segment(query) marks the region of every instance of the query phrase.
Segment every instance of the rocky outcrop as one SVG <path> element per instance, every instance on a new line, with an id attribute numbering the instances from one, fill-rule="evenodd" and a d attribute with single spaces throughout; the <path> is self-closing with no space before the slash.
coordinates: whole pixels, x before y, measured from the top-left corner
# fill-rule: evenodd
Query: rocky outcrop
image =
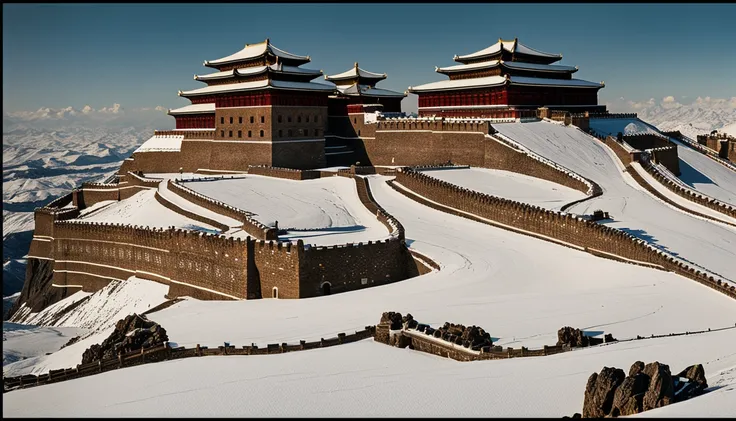
<path id="1" fill-rule="evenodd" d="M 133 314 L 117 322 L 114 330 L 109 337 L 100 344 L 93 345 L 84 352 L 82 358 L 82 364 L 113 358 L 117 357 L 119 353 L 124 353 L 152 347 L 160 345 L 169 340 L 165 329 L 155 322 L 148 320 L 145 316 Z"/>
<path id="2" fill-rule="evenodd" d="M 646 364 L 638 360 L 630 368 L 628 376 L 624 377 L 623 370 L 616 368 L 606 367 L 599 373 L 594 373 L 590 376 L 586 385 L 582 417 L 586 418 L 615 417 L 635 414 L 652 409 L 664 406 L 700 395 L 708 387 L 703 367 L 699 364 L 688 367 L 677 375 L 672 376 L 668 365 L 657 362 Z"/>
<path id="3" fill-rule="evenodd" d="M 594 372 L 589 378 L 586 385 L 584 403 L 582 415 L 585 418 L 600 418 L 610 414 L 613 404 L 616 390 L 623 382 L 626 376 L 623 370 L 611 367 L 604 367 L 599 374 Z"/>
<path id="4" fill-rule="evenodd" d="M 557 346 L 568 346 L 573 348 L 580 347 L 585 347 L 605 343 L 617 341 L 611 334 L 605 334 L 603 339 L 593 337 L 585 336 L 583 331 L 567 326 L 558 330 L 558 337 Z"/>
<path id="5" fill-rule="evenodd" d="M 26 269 L 26 275 L 21 294 L 6 315 L 6 319 L 13 322 L 21 323 L 25 322 L 22 318 L 14 317 L 16 312 L 23 304 L 31 309 L 31 312 L 36 313 L 68 296 L 78 290 L 71 288 L 58 288 L 52 287 L 53 269 L 54 262 L 51 260 L 28 258 Z"/>
<path id="6" fill-rule="evenodd" d="M 381 317 L 379 325 L 388 325 L 390 330 L 410 329 L 414 329 L 437 338 L 445 340 L 461 346 L 475 350 L 479 350 L 484 347 L 488 347 L 492 346 L 492 340 L 490 334 L 483 329 L 477 326 L 467 326 L 447 322 L 441 327 L 437 329 L 433 329 L 428 325 L 418 323 L 409 312 L 403 318 L 400 312 L 384 312 Z M 410 341 L 406 341 L 396 338 L 394 339 L 389 339 L 389 344 L 402 347 L 411 346 Z"/>

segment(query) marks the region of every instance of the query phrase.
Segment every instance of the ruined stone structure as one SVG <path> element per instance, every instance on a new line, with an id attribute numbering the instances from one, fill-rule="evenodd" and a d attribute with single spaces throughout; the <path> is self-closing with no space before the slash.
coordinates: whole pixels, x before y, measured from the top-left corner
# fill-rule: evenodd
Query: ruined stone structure
<path id="1" fill-rule="evenodd" d="M 526 46 L 516 39 L 509 41 L 499 39 L 497 43 L 479 51 L 461 56 L 455 55 L 454 60 L 461 64 L 440 68 L 436 67 L 434 71 L 449 76 L 447 80 L 409 87 L 409 92 L 419 95 L 419 116 L 474 117 L 492 118 L 501 117 L 521 118 L 534 115 L 534 110 L 541 107 L 559 110 L 602 112 L 606 107 L 598 105 L 597 92 L 604 84 L 575 79 L 571 76 L 579 68 L 552 64 L 562 59 L 562 55 L 545 53 Z"/>
<path id="2" fill-rule="evenodd" d="M 730 136 L 725 133 L 714 133 L 710 134 L 697 136 L 697 142 L 718 153 L 719 157 L 732 161 L 736 160 L 736 138 Z"/>

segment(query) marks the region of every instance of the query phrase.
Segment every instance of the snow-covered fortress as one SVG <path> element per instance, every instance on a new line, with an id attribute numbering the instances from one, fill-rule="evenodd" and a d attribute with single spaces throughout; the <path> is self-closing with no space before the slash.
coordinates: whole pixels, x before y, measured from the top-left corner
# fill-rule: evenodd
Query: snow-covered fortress
<path id="1" fill-rule="evenodd" d="M 300 67 L 311 62 L 311 57 L 288 53 L 266 41 L 246 46 L 228 57 L 203 62 L 205 66 L 218 71 L 193 77 L 208 86 L 178 93 L 191 101 L 191 105 L 168 111 L 176 120 L 175 129 L 158 131 L 122 165 L 120 175 L 128 171 L 159 172 L 193 172 L 246 171 L 251 164 L 304 169 L 353 164 L 380 165 L 430 164 L 455 160 L 459 156 L 477 155 L 484 147 L 472 143 L 443 140 L 437 134 L 442 131 L 479 133 L 476 125 L 471 129 L 444 120 L 444 116 L 481 119 L 537 117 L 539 108 L 569 113 L 604 112 L 606 107 L 597 104 L 597 91 L 605 85 L 571 78 L 578 68 L 551 64 L 560 60 L 563 56 L 540 52 L 514 41 L 500 41 L 478 52 L 454 58 L 462 64 L 436 70 L 449 76 L 450 80 L 409 87 L 408 91 L 419 95 L 419 120 L 390 120 L 401 115 L 401 101 L 407 94 L 376 87 L 387 75 L 364 70 L 356 63 L 348 71 L 323 77 L 328 83 L 315 82 L 323 71 Z M 406 132 L 420 130 L 420 139 L 407 139 Z"/>

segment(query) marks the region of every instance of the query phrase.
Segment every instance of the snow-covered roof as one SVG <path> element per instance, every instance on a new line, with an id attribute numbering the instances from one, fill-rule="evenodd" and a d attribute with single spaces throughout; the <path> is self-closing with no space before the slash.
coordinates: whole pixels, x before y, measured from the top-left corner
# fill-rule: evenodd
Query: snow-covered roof
<path id="1" fill-rule="evenodd" d="M 538 78 L 512 76 L 510 79 L 511 84 L 522 85 L 549 86 L 574 87 L 603 87 L 605 83 L 599 82 L 592 82 L 580 79 L 568 79 L 570 80 L 560 79 Z"/>
<path id="2" fill-rule="evenodd" d="M 295 82 L 265 79 L 256 81 L 237 83 L 209 86 L 188 91 L 180 91 L 179 96 L 192 96 L 221 93 L 253 90 L 262 89 L 278 88 L 294 90 L 305 90 L 331 92 L 335 90 L 334 86 L 311 82 Z"/>
<path id="3" fill-rule="evenodd" d="M 145 142 L 137 149 L 133 152 L 137 152 L 176 151 L 181 151 L 181 144 L 184 138 L 184 135 L 167 135 L 163 136 L 159 135 L 155 135 Z"/>
<path id="4" fill-rule="evenodd" d="M 507 78 L 503 76 L 489 76 L 487 77 L 453 80 L 447 80 L 429 83 L 413 87 L 409 87 L 409 92 L 414 92 L 437 91 L 459 89 L 467 89 L 496 86 L 503 85 L 508 80 L 511 84 L 522 85 L 549 86 L 574 87 L 604 87 L 603 83 L 598 83 L 577 79 L 559 79 L 537 78 L 512 76 Z"/>
<path id="5" fill-rule="evenodd" d="M 344 87 L 338 86 L 337 89 L 343 94 L 353 96 L 357 96 L 362 95 L 376 97 L 403 97 L 407 96 L 403 93 L 377 88 L 372 87 L 368 85 L 357 84 L 353 84 L 348 87 Z"/>
<path id="6" fill-rule="evenodd" d="M 204 81 L 218 79 L 224 79 L 234 77 L 236 73 L 240 76 L 245 76 L 259 74 L 264 72 L 269 69 L 274 72 L 288 74 L 310 74 L 316 76 L 322 74 L 322 70 L 301 68 L 294 66 L 285 66 L 281 63 L 277 63 L 269 66 L 259 66 L 235 69 L 221 72 L 217 72 L 204 75 L 195 75 L 194 79 Z"/>
<path id="7" fill-rule="evenodd" d="M 334 75 L 329 76 L 325 75 L 325 80 L 339 80 L 350 79 L 356 77 L 371 79 L 377 79 L 381 80 L 386 78 L 387 76 L 385 73 L 381 74 L 367 71 L 360 68 L 357 61 L 352 68 L 344 72 Z"/>
<path id="8" fill-rule="evenodd" d="M 204 62 L 205 65 L 221 65 L 230 63 L 259 57 L 269 52 L 277 57 L 299 61 L 309 62 L 311 60 L 309 56 L 301 56 L 293 54 L 277 48 L 270 44 L 270 40 L 266 39 L 265 41 L 255 44 L 246 44 L 242 50 L 228 56 L 218 59 Z"/>
<path id="9" fill-rule="evenodd" d="M 211 113 L 215 113 L 215 103 L 207 103 L 203 104 L 194 104 L 171 110 L 171 108 L 168 112 L 169 115 L 190 114 Z"/>
<path id="10" fill-rule="evenodd" d="M 408 88 L 409 92 L 414 92 L 435 91 L 457 89 L 467 89 L 502 85 L 506 82 L 506 78 L 503 76 L 487 76 L 487 77 L 453 80 L 446 80 L 435 82 L 433 82 Z"/>
<path id="11" fill-rule="evenodd" d="M 455 56 L 455 60 L 466 60 L 480 58 L 492 55 L 499 53 L 502 49 L 507 51 L 547 58 L 555 58 L 562 59 L 562 54 L 552 54 L 539 51 L 526 46 L 518 42 L 518 38 L 510 41 L 499 40 L 498 42 L 484 49 L 462 56 Z"/>
<path id="12" fill-rule="evenodd" d="M 537 64 L 520 62 L 512 62 L 500 60 L 491 60 L 487 61 L 469 64 L 462 64 L 439 68 L 439 67 L 435 70 L 440 73 L 452 73 L 475 70 L 491 68 L 497 67 L 500 64 L 506 67 L 514 69 L 534 70 L 556 72 L 576 72 L 578 67 L 558 65 Z"/>

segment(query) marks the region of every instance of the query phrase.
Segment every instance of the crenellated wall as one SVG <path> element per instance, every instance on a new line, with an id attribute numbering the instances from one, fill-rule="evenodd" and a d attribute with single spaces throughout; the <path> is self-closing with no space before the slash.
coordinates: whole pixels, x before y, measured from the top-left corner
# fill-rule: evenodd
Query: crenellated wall
<path id="1" fill-rule="evenodd" d="M 397 173 L 395 181 L 407 189 L 445 207 L 468 213 L 539 238 L 559 243 L 587 251 L 600 256 L 647 265 L 656 265 L 666 270 L 675 272 L 730 296 L 736 299 L 736 287 L 728 284 L 688 266 L 681 261 L 626 233 L 595 222 L 529 205 L 468 190 L 428 176 L 410 169 L 406 168 Z M 433 207 L 431 202 L 424 203 Z"/>
<path id="2" fill-rule="evenodd" d="M 197 205 L 214 212 L 243 222 L 243 230 L 258 239 L 275 240 L 278 238 L 278 229 L 267 226 L 252 218 L 249 213 L 245 211 L 203 195 L 185 186 L 181 183 L 171 179 L 167 180 L 167 188 L 172 192 Z"/>
<path id="3" fill-rule="evenodd" d="M 320 172 L 316 170 L 301 170 L 289 168 L 276 167 L 260 165 L 261 166 L 254 166 L 252 165 L 248 167 L 248 174 L 252 174 L 284 179 L 295 180 L 306 180 L 320 178 Z"/>

